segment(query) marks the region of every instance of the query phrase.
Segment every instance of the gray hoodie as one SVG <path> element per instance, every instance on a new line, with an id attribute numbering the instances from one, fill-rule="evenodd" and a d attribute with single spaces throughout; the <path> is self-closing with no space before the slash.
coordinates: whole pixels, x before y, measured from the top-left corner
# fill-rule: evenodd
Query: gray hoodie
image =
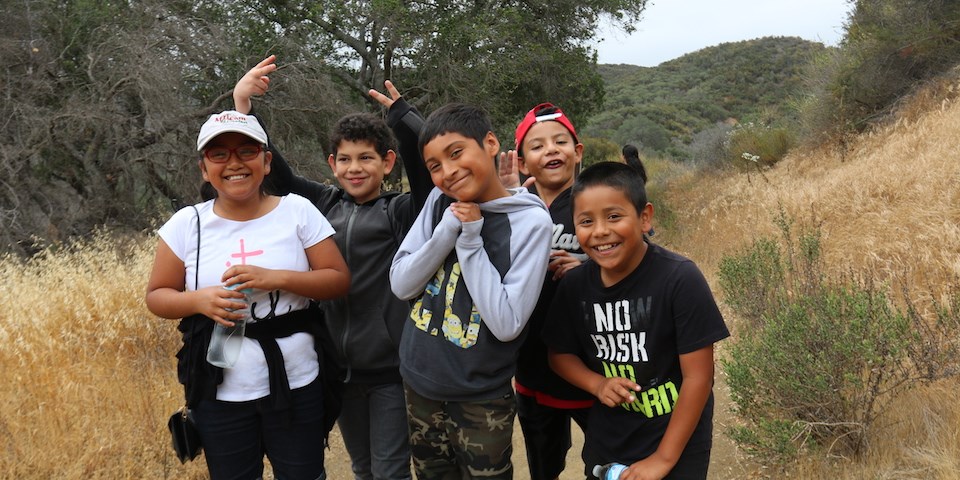
<path id="1" fill-rule="evenodd" d="M 405 382 L 419 394 L 439 401 L 477 401 L 497 398 L 512 392 L 511 380 L 526 324 L 536 304 L 547 268 L 552 228 L 551 218 L 542 200 L 521 188 L 510 190 L 511 195 L 480 204 L 482 220 L 462 224 L 447 207 L 454 201 L 435 188 L 429 195 L 423 208 L 395 255 L 390 271 L 391 290 L 402 299 L 415 300 L 403 332 L 400 349 L 400 371 Z"/>

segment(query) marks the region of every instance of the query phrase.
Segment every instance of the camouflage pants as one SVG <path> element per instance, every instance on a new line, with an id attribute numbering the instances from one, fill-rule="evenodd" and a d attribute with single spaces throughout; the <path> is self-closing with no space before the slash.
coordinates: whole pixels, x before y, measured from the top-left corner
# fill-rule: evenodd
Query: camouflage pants
<path id="1" fill-rule="evenodd" d="M 405 385 L 411 454 L 418 480 L 513 479 L 513 469 L 511 461 L 513 424 L 516 412 L 514 393 L 492 400 L 473 402 L 448 402 L 432 400 L 421 396 Z"/>

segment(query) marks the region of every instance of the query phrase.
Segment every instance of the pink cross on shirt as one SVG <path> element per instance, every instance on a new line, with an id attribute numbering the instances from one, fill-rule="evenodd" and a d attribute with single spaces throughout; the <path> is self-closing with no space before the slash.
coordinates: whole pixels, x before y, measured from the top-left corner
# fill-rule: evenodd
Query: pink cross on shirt
<path id="1" fill-rule="evenodd" d="M 260 255 L 264 253 L 263 250 L 256 250 L 248 252 L 245 249 L 245 243 L 243 238 L 240 239 L 240 251 L 235 253 L 230 254 L 231 258 L 240 258 L 240 265 L 247 265 L 246 261 L 247 257 L 250 257 Z M 230 267 L 231 266 L 231 262 L 227 261 L 225 266 Z"/>

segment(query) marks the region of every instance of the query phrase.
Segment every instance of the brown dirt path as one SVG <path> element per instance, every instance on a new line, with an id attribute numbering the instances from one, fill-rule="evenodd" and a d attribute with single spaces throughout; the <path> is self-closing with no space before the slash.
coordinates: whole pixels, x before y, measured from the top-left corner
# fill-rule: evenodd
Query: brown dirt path
<path id="1" fill-rule="evenodd" d="M 708 480 L 756 479 L 763 477 L 757 464 L 753 462 L 723 433 L 733 419 L 733 415 L 730 411 L 731 402 L 728 390 L 718 369 L 717 382 L 715 389 L 715 402 L 714 443 Z M 349 458 L 343 445 L 339 430 L 335 427 L 331 434 L 331 448 L 327 452 L 325 461 L 329 480 L 352 480 Z M 583 463 L 580 457 L 580 449 L 583 443 L 583 436 L 579 429 L 574 426 L 574 445 L 567 457 L 567 468 L 560 477 L 560 480 L 583 480 Z M 514 453 L 513 458 L 516 480 L 523 480 L 529 477 L 519 423 L 515 422 L 514 435 Z"/>

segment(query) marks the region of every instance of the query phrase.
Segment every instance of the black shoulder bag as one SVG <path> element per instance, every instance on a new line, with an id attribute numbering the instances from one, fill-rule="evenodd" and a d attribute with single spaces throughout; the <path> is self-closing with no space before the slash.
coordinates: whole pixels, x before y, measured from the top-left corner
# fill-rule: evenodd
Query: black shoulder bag
<path id="1" fill-rule="evenodd" d="M 168 426 L 172 436 L 172 445 L 177 456 L 181 463 L 195 459 L 200 453 L 202 448 L 200 435 L 194 422 L 188 403 L 186 400 L 184 405 L 170 416 Z M 195 289 L 198 289 L 199 256 L 200 252 L 200 217 L 196 207 L 193 207 L 197 215 L 197 267 L 195 271 Z"/>

